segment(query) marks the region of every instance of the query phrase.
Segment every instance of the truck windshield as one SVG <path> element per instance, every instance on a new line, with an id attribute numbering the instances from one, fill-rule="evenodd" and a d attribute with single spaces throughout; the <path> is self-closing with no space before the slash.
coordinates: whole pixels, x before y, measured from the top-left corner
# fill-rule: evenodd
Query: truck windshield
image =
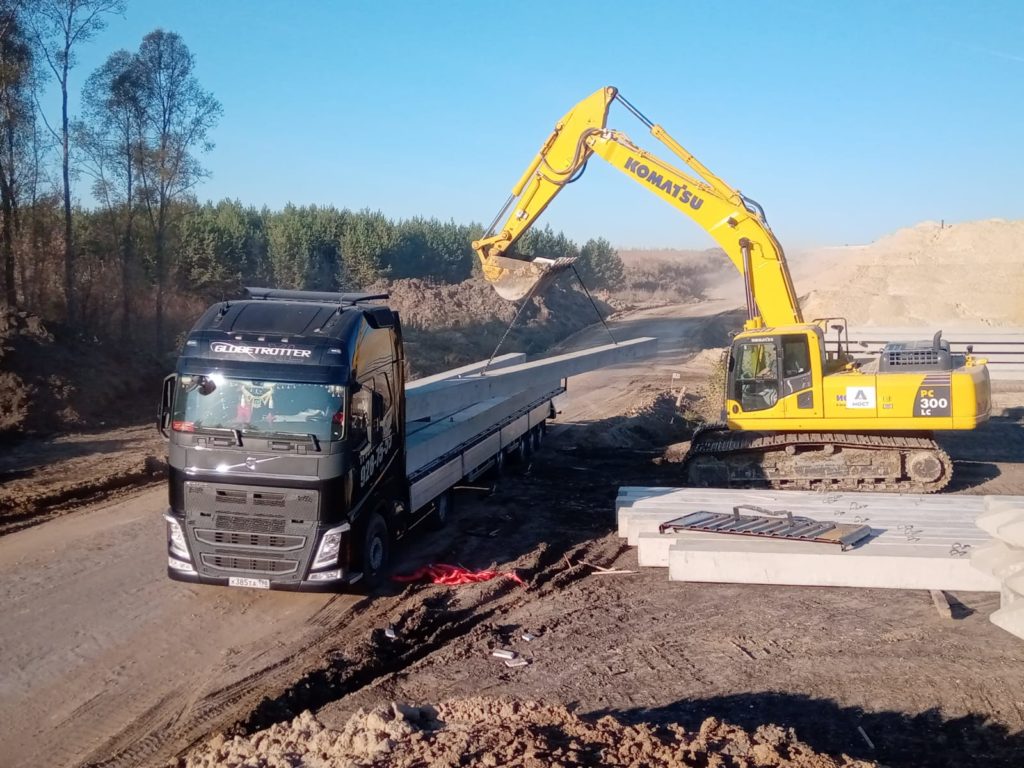
<path id="1" fill-rule="evenodd" d="M 334 385 L 228 378 L 219 374 L 179 376 L 173 406 L 172 430 L 180 432 L 193 432 L 208 429 L 229 429 L 252 434 L 265 433 L 307 435 L 311 434 L 322 440 L 337 440 L 344 436 L 344 386 Z"/>

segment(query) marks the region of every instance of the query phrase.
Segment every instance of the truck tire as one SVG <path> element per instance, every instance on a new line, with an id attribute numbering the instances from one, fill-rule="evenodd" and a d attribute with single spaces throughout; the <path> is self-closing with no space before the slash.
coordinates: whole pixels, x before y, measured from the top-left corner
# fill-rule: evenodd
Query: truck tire
<path id="1" fill-rule="evenodd" d="M 532 436 L 529 432 L 521 436 L 514 452 L 515 462 L 520 465 L 525 465 L 528 461 L 532 452 Z"/>
<path id="2" fill-rule="evenodd" d="M 388 528 L 382 516 L 378 513 L 374 512 L 367 521 L 364 530 L 362 553 L 361 554 L 364 590 L 370 590 L 376 588 L 382 583 L 390 561 L 390 553 L 391 543 Z"/>
<path id="3" fill-rule="evenodd" d="M 450 490 L 445 492 L 435 500 L 434 508 L 430 513 L 427 519 L 427 527 L 431 530 L 442 530 L 446 525 L 453 506 L 453 495 Z"/>

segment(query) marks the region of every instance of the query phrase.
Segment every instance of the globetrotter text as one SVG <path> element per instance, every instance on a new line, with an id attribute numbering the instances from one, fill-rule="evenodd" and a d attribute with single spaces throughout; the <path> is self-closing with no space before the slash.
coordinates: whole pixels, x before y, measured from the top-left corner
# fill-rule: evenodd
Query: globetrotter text
<path id="1" fill-rule="evenodd" d="M 287 357 L 296 358 L 310 358 L 313 350 L 287 347 L 278 347 L 243 345 L 221 342 L 212 342 L 210 348 L 212 352 L 222 354 L 235 354 L 253 356 Z"/>

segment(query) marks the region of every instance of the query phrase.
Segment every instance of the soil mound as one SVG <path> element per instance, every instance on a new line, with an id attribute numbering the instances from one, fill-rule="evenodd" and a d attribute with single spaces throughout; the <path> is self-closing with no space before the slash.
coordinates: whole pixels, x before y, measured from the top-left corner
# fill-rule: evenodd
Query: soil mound
<path id="1" fill-rule="evenodd" d="M 407 356 L 414 375 L 427 375 L 489 357 L 515 317 L 518 305 L 498 297 L 493 288 L 481 278 L 474 278 L 458 284 L 435 284 L 419 279 L 404 279 L 372 286 L 368 290 L 383 290 L 390 294 L 389 305 L 401 314 L 407 348 Z M 512 352 L 541 353 L 567 336 L 598 321 L 596 311 L 586 296 L 563 279 L 529 301 L 501 346 L 499 354 Z M 599 301 L 598 306 L 603 316 L 611 314 L 611 307 Z"/>
<path id="2" fill-rule="evenodd" d="M 151 361 L 144 361 L 95 340 L 77 338 L 58 326 L 46 327 L 40 317 L 3 306 L 0 310 L 0 438 L 27 432 L 51 433 L 99 423 L 121 423 L 144 415 L 156 399 L 159 375 Z"/>
<path id="3" fill-rule="evenodd" d="M 801 768 L 828 768 L 871 765 L 845 756 L 833 757 L 817 753 L 798 739 L 792 730 L 765 724 L 752 733 L 709 717 L 695 733 L 677 726 L 628 725 L 611 716 L 581 717 L 563 706 L 506 698 L 475 697 L 448 701 L 436 707 L 414 707 L 396 703 L 355 713 L 340 731 L 328 730 L 308 711 L 288 723 L 277 724 L 248 738 L 216 737 L 172 765 L 188 768 L 220 766 L 264 766 L 268 768 L 375 767 L 403 768 L 471 765 L 546 768 L 550 766 L 691 766 Z"/>

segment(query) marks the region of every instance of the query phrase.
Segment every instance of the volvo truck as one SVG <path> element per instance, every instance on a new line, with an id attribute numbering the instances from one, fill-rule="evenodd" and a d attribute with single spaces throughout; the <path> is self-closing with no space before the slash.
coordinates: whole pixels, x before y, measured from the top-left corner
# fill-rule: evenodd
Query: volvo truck
<path id="1" fill-rule="evenodd" d="M 406 363 L 399 314 L 384 304 L 388 296 L 251 289 L 247 299 L 217 303 L 204 313 L 187 337 L 173 374 L 165 378 L 158 416 L 159 429 L 168 440 L 169 502 L 166 514 L 167 572 L 172 579 L 205 584 L 284 590 L 333 590 L 361 582 L 362 587 L 377 585 L 386 573 L 393 543 L 417 527 L 440 527 L 449 515 L 452 487 L 539 445 L 547 419 L 554 415 L 551 399 L 564 390 L 564 381 L 481 403 L 460 412 L 406 422 Z"/>

